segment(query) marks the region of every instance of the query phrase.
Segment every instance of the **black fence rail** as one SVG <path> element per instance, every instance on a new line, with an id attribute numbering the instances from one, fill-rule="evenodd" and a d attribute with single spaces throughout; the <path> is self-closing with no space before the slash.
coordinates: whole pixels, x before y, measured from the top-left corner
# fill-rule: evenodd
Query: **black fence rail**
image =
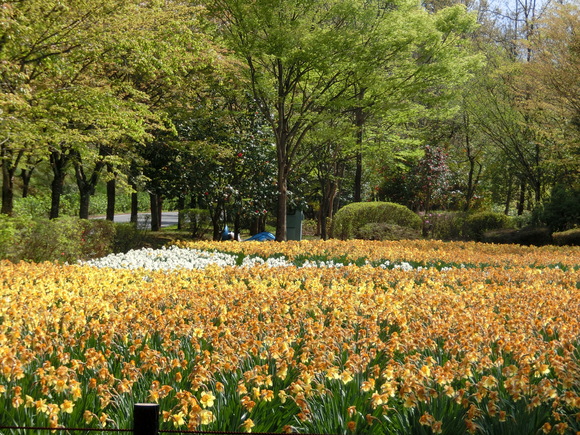
<path id="1" fill-rule="evenodd" d="M 134 405 L 133 420 L 133 429 L 113 429 L 91 428 L 46 427 L 30 426 L 0 426 L 0 435 L 2 429 L 34 431 L 30 433 L 36 433 L 41 430 L 51 431 L 52 433 L 65 432 L 90 432 L 113 433 L 131 433 L 135 435 L 157 435 L 165 433 L 182 434 L 226 435 L 244 435 L 248 432 L 224 431 L 207 431 L 185 430 L 163 430 L 159 428 L 159 422 L 160 410 L 158 404 L 146 403 L 138 403 Z M 280 435 L 270 432 L 251 432 L 255 435 Z M 302 434 L 305 435 L 314 435 L 312 434 Z M 333 435 L 331 434 L 322 434 L 325 435 Z"/>

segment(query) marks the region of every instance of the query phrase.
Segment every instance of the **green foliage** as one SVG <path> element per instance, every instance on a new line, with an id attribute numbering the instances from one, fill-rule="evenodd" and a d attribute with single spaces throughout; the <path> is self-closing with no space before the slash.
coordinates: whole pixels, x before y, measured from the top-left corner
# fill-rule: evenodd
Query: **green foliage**
<path id="1" fill-rule="evenodd" d="M 411 229 L 420 229 L 422 225 L 420 217 L 403 205 L 385 202 L 362 202 L 360 203 L 352 203 L 340 209 L 336 214 L 334 218 L 332 227 L 333 237 L 344 239 L 352 238 L 360 228 L 369 223 L 379 223 L 392 224 Z"/>
<path id="2" fill-rule="evenodd" d="M 551 235 L 555 244 L 560 245 L 569 245 L 580 246 L 580 228 L 573 229 L 561 232 L 556 232 Z"/>
<path id="3" fill-rule="evenodd" d="M 408 181 L 410 169 L 402 165 L 398 166 L 392 165 L 396 167 L 387 167 L 381 168 L 382 177 L 383 177 L 377 190 L 377 198 L 381 200 L 399 203 L 408 206 L 412 206 L 413 204 L 415 191 L 414 186 Z M 408 161 L 408 165 L 416 165 L 416 163 L 412 161 Z"/>
<path id="4" fill-rule="evenodd" d="M 211 226 L 211 219 L 209 211 L 206 209 L 193 208 L 180 211 L 180 217 L 181 217 L 184 229 L 190 231 L 193 238 L 200 239 L 208 232 Z"/>
<path id="5" fill-rule="evenodd" d="M 468 70 L 474 64 L 473 58 L 464 51 L 464 36 L 475 26 L 475 16 L 466 13 L 465 8 L 456 7 L 442 13 L 430 14 L 417 2 L 402 0 L 384 7 L 381 3 L 353 0 L 341 0 L 305 2 L 296 0 L 281 2 L 269 0 L 249 3 L 244 0 L 216 0 L 210 3 L 210 9 L 220 21 L 225 40 L 247 65 L 248 78 L 259 108 L 275 133 L 278 169 L 279 206 L 276 238 L 283 239 L 285 229 L 282 221 L 286 211 L 286 191 L 289 177 L 306 159 L 300 156 L 313 134 L 320 133 L 320 126 L 338 113 L 357 113 L 357 127 L 351 132 L 362 131 L 363 119 L 375 116 L 388 120 L 383 125 L 404 125 L 411 119 L 423 118 L 426 112 L 443 114 L 454 88 L 468 76 Z M 332 144 L 341 150 L 348 141 L 344 140 L 342 144 Z M 357 144 L 363 149 L 362 138 L 358 137 Z"/>
<path id="6" fill-rule="evenodd" d="M 532 211 L 525 211 L 520 215 L 509 216 L 510 221 L 512 225 L 516 228 L 523 228 L 533 226 L 533 221 L 534 217 Z"/>
<path id="7" fill-rule="evenodd" d="M 425 225 L 429 237 L 435 239 L 448 241 L 455 240 L 460 240 L 464 239 L 463 231 L 465 226 L 465 222 L 468 215 L 464 212 L 456 212 L 440 211 L 428 213 L 425 217 Z"/>
<path id="8" fill-rule="evenodd" d="M 424 146 L 424 156 L 410 172 L 410 176 L 407 180 L 410 185 L 410 189 L 413 193 L 411 201 L 414 209 L 428 211 L 434 208 L 434 206 L 443 206 L 449 189 L 450 173 L 447 163 L 447 155 L 442 149 L 428 145 Z"/>
<path id="9" fill-rule="evenodd" d="M 483 235 L 486 231 L 500 229 L 509 227 L 510 223 L 509 218 L 505 214 L 492 212 L 478 212 L 466 218 L 464 232 L 465 236 L 472 240 L 481 241 L 483 237 Z"/>
<path id="10" fill-rule="evenodd" d="M 13 250 L 13 244 L 15 236 L 15 229 L 14 220 L 10 218 L 6 215 L 0 214 L 0 259 L 7 258 L 10 256 Z"/>
<path id="11" fill-rule="evenodd" d="M 52 220 L 41 218 L 32 219 L 27 217 L 8 218 L 3 214 L 0 218 L 2 226 L 0 233 L 0 258 L 15 261 L 31 261 L 35 262 L 54 261 L 73 263 L 80 260 L 104 256 L 110 253 L 115 233 L 113 222 L 101 220 L 90 221 L 69 217 L 64 217 Z"/>
<path id="12" fill-rule="evenodd" d="M 139 228 L 134 223 L 115 223 L 115 237 L 112 249 L 115 252 L 128 252 L 129 250 L 142 248 L 145 242 L 147 231 Z"/>
<path id="13" fill-rule="evenodd" d="M 404 227 L 399 225 L 380 222 L 381 223 L 371 222 L 373 223 L 368 223 L 359 228 L 355 232 L 355 238 L 367 240 L 403 240 L 416 239 L 420 238 L 420 231 L 412 228 Z"/>
<path id="14" fill-rule="evenodd" d="M 82 231 L 80 243 L 81 243 L 81 255 L 80 259 L 99 258 L 108 255 L 112 249 L 112 243 L 116 236 L 115 224 L 109 220 L 101 219 L 92 220 L 78 219 L 78 222 Z"/>
<path id="15" fill-rule="evenodd" d="M 408 154 L 409 159 L 404 164 L 394 165 L 390 168 L 381 168 L 384 178 L 378 189 L 379 198 L 403 204 L 415 210 L 427 211 L 438 208 L 445 207 L 450 195 L 450 189 L 451 173 L 447 162 L 448 157 L 444 150 L 436 146 L 425 145 L 422 150 L 422 157 L 416 162 L 412 154 Z"/>
<path id="16" fill-rule="evenodd" d="M 49 217 L 51 197 L 43 194 L 14 199 L 14 216 L 33 218 Z M 80 197 L 77 191 L 61 195 L 61 199 L 60 216 L 78 216 L 78 212 Z M 89 212 L 91 216 L 105 215 L 107 210 L 107 201 L 106 194 L 102 193 L 98 193 L 91 197 Z M 131 209 L 131 194 L 124 194 L 122 195 L 117 195 L 115 201 L 115 211 L 118 213 L 129 213 Z M 148 211 L 149 203 L 149 197 L 147 192 L 139 192 L 139 211 Z"/>
<path id="17" fill-rule="evenodd" d="M 541 246 L 553 243 L 552 242 L 552 236 L 549 229 L 545 227 L 528 227 L 520 229 L 503 229 L 488 231 L 483 234 L 482 241 L 487 243 L 510 244 L 517 244 L 530 246 Z"/>
<path id="18" fill-rule="evenodd" d="M 50 198 L 44 195 L 37 195 L 33 196 L 28 196 L 24 198 L 19 198 L 14 201 L 14 207 L 13 214 L 17 216 L 33 218 L 36 217 L 48 217 L 50 210 Z"/>
<path id="19" fill-rule="evenodd" d="M 580 225 L 580 188 L 569 187 L 558 185 L 552 190 L 550 198 L 535 212 L 537 222 L 546 225 L 554 232 L 568 230 Z"/>
<path id="20" fill-rule="evenodd" d="M 318 227 L 318 223 L 316 220 L 312 219 L 304 219 L 302 223 L 302 229 L 303 235 L 312 236 L 313 236 L 317 235 Z"/>

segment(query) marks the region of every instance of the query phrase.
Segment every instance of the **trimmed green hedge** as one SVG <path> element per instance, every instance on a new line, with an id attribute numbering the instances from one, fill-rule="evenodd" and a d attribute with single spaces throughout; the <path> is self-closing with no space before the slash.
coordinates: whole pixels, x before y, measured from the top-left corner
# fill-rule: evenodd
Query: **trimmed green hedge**
<path id="1" fill-rule="evenodd" d="M 565 245 L 580 246 L 580 228 L 571 229 L 566 231 L 558 232 L 553 233 L 552 236 L 554 243 L 561 246 Z"/>
<path id="2" fill-rule="evenodd" d="M 493 230 L 485 232 L 482 237 L 482 241 L 487 243 L 508 244 L 515 244 L 531 246 L 542 246 L 552 244 L 552 235 L 547 227 L 527 227 L 520 229 L 507 229 Z"/>
<path id="3" fill-rule="evenodd" d="M 364 225 L 355 232 L 355 238 L 359 239 L 368 240 L 412 240 L 420 238 L 420 231 L 413 228 L 403 227 L 395 224 L 381 223 L 376 223 L 372 222 Z"/>
<path id="4" fill-rule="evenodd" d="M 113 222 L 102 220 L 86 220 L 70 217 L 64 217 L 51 220 L 43 218 L 32 219 L 25 217 L 12 218 L 5 215 L 0 215 L 0 259 L 7 259 L 15 262 L 24 260 L 36 262 L 51 261 L 57 261 L 73 263 L 80 259 L 86 259 L 104 256 L 112 252 L 112 248 L 115 237 L 115 226 Z"/>
<path id="5" fill-rule="evenodd" d="M 465 236 L 470 240 L 481 241 L 485 232 L 492 230 L 497 230 L 511 227 L 510 218 L 506 215 L 501 213 L 489 212 L 480 212 L 468 216 L 464 225 L 465 230 L 464 231 Z"/>
<path id="6" fill-rule="evenodd" d="M 398 204 L 386 202 L 362 202 L 358 203 L 352 203 L 343 207 L 335 214 L 332 224 L 332 237 L 343 239 L 355 238 L 360 231 L 361 228 L 368 224 L 388 224 L 415 230 L 420 231 L 422 224 L 421 218 L 416 214 L 405 206 Z"/>

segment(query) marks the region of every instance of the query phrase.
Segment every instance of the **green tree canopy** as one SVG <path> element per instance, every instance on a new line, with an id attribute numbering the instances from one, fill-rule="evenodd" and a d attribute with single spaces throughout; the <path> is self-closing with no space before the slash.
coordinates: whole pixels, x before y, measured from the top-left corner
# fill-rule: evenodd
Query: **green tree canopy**
<path id="1" fill-rule="evenodd" d="M 365 77 L 378 78 L 389 85 L 381 93 L 381 105 L 393 110 L 411 100 L 418 101 L 418 89 L 429 89 L 435 94 L 440 93 L 451 77 L 465 74 L 464 57 L 459 56 L 460 39 L 456 37 L 470 28 L 475 21 L 460 7 L 449 8 L 432 15 L 414 2 L 404 0 L 392 2 L 370 2 L 342 0 L 306 2 L 294 0 L 280 2 L 261 0 L 249 3 L 241 0 L 216 0 L 211 2 L 211 7 L 230 46 L 246 62 L 248 75 L 256 101 L 275 134 L 278 166 L 278 182 L 277 240 L 285 240 L 288 179 L 303 150 L 304 139 L 316 125 L 329 116 L 329 109 L 357 107 L 348 100 L 361 94 L 355 88 Z"/>

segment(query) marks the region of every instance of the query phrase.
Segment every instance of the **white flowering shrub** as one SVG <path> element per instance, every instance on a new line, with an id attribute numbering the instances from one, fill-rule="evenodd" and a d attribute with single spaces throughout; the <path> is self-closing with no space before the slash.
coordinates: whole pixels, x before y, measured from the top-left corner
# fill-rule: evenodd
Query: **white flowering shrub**
<path id="1" fill-rule="evenodd" d="M 206 251 L 172 246 L 167 248 L 157 249 L 144 248 L 139 250 L 132 250 L 126 253 L 112 254 L 108 256 L 78 263 L 99 268 L 162 270 L 187 269 L 203 269 L 211 265 L 249 268 L 259 265 L 263 265 L 275 268 L 296 266 L 302 268 L 339 268 L 353 264 L 330 260 L 306 260 L 298 266 L 283 256 L 264 259 L 258 256 L 245 256 L 240 260 L 238 256 L 217 251 Z M 407 262 L 393 263 L 387 260 L 373 266 L 388 269 L 398 269 L 406 271 L 423 270 L 421 266 L 414 267 Z M 364 265 L 372 266 L 367 260 Z"/>
<path id="2" fill-rule="evenodd" d="M 235 256 L 215 251 L 211 252 L 198 250 L 179 248 L 174 246 L 169 248 L 155 249 L 146 248 L 138 250 L 132 250 L 125 253 L 112 254 L 101 258 L 80 263 L 100 268 L 128 269 L 166 270 L 181 269 L 203 269 L 210 265 L 229 266 L 236 266 L 237 260 Z"/>

